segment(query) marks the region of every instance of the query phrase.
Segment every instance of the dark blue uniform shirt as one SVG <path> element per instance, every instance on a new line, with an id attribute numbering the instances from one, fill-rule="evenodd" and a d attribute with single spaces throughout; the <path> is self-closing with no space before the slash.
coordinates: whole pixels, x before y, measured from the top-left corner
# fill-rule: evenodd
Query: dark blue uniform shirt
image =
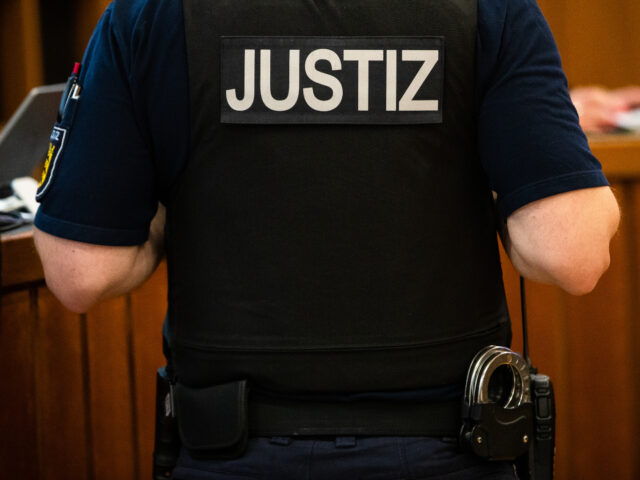
<path id="1" fill-rule="evenodd" d="M 85 54 L 80 80 L 83 89 L 69 134 L 36 218 L 37 227 L 54 235 L 84 242 L 111 245 L 136 245 L 144 242 L 158 202 L 167 199 L 188 158 L 189 128 L 187 64 L 181 2 L 173 0 L 118 0 L 108 7 L 98 25 Z M 534 0 L 478 0 L 477 89 L 478 153 L 492 189 L 498 193 L 499 207 L 505 216 L 527 203 L 551 195 L 580 188 L 608 185 L 598 162 L 591 154 L 570 99 L 558 52 L 547 24 Z"/>

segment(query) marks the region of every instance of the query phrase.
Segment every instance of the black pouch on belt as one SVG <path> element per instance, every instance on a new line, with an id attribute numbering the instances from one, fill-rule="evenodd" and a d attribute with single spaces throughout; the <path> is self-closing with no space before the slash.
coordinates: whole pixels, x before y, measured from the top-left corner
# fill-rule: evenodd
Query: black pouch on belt
<path id="1" fill-rule="evenodd" d="M 183 446 L 187 448 L 194 458 L 203 459 L 230 459 L 242 456 L 246 449 L 248 441 L 248 386 L 246 380 L 243 380 L 199 389 L 187 387 L 178 383 L 175 388 L 175 402 L 179 431 Z"/>

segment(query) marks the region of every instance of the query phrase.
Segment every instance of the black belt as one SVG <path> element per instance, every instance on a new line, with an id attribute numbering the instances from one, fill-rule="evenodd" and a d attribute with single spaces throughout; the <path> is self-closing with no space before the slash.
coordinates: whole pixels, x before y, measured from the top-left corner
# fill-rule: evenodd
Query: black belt
<path id="1" fill-rule="evenodd" d="M 345 435 L 370 436 L 446 436 L 457 437 L 461 424 L 461 401 L 453 401 L 440 403 L 407 401 L 372 400 L 340 401 L 325 401 L 290 399 L 253 392 L 250 396 L 247 380 L 243 380 L 194 390 L 178 383 L 174 389 L 178 423 L 182 442 L 194 455 L 206 458 L 233 458 L 241 455 L 250 436 L 341 436 Z"/>
<path id="2" fill-rule="evenodd" d="M 461 426 L 460 401 L 441 403 L 425 403 L 410 401 L 366 400 L 337 402 L 328 402 L 308 400 L 291 400 L 255 394 L 249 396 L 248 410 L 249 422 L 249 435 L 254 436 L 305 436 L 328 435 L 389 436 L 450 436 L 457 437 Z"/>

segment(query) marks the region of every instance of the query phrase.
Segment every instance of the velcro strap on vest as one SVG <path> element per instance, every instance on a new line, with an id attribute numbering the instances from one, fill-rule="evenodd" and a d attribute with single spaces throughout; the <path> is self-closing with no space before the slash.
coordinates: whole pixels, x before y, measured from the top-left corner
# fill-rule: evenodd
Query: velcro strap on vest
<path id="1" fill-rule="evenodd" d="M 457 436 L 461 425 L 460 402 L 433 403 L 401 401 L 384 401 L 368 400 L 337 402 L 309 401 L 291 400 L 255 394 L 251 396 L 249 403 L 249 436 L 312 436 L 325 435 L 392 436 Z"/>

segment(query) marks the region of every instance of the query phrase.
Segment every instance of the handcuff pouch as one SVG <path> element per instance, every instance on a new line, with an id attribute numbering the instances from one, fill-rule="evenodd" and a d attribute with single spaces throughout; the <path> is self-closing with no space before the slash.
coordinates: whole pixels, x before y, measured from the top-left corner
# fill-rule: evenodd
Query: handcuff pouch
<path id="1" fill-rule="evenodd" d="M 246 379 L 233 382 L 202 388 L 193 388 L 177 383 L 174 391 L 179 431 L 183 446 L 187 448 L 194 458 L 205 459 L 230 459 L 242 456 L 247 447 L 248 439 L 248 387 Z"/>

